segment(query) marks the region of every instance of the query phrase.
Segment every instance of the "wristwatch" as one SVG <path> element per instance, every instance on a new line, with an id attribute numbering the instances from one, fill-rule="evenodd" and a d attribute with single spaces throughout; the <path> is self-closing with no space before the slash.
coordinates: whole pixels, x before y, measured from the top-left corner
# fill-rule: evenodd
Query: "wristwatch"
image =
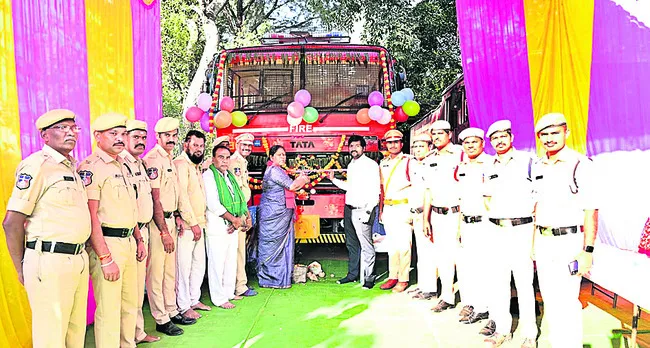
<path id="1" fill-rule="evenodd" d="M 588 253 L 593 253 L 594 249 L 594 246 L 585 246 L 584 251 Z"/>

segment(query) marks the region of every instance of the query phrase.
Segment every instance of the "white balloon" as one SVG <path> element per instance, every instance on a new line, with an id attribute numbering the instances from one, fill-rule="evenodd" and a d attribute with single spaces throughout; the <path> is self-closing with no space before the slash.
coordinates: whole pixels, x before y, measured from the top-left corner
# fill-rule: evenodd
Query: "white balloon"
<path id="1" fill-rule="evenodd" d="M 302 121 L 304 119 L 300 118 L 296 118 L 292 117 L 289 115 L 287 115 L 287 121 L 291 126 L 295 126 L 299 125 Z"/>
<path id="2" fill-rule="evenodd" d="M 391 115 L 389 110 L 385 109 L 383 109 L 383 113 L 381 118 L 378 120 L 376 121 L 380 124 L 384 125 L 389 123 L 391 119 Z"/>

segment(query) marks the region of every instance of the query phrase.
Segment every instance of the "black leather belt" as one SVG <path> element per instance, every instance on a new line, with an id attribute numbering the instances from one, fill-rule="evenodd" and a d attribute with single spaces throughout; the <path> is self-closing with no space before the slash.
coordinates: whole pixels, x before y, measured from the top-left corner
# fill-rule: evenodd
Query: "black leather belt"
<path id="1" fill-rule="evenodd" d="M 362 209 L 364 208 L 355 207 L 351 205 L 347 204 L 345 204 L 346 207 L 353 210 Z"/>
<path id="2" fill-rule="evenodd" d="M 463 221 L 466 223 L 478 223 L 483 221 L 482 218 L 482 216 L 463 216 Z"/>
<path id="3" fill-rule="evenodd" d="M 534 222 L 532 217 L 525 217 L 523 218 L 489 218 L 489 222 L 490 221 L 496 225 L 503 227 L 512 227 L 530 223 Z"/>
<path id="4" fill-rule="evenodd" d="M 84 249 L 84 244 L 74 244 L 62 242 L 41 241 L 41 251 L 45 252 L 66 254 L 77 255 L 81 253 Z M 25 246 L 30 249 L 36 249 L 36 241 L 28 241 Z"/>
<path id="5" fill-rule="evenodd" d="M 146 226 L 149 223 L 142 222 L 138 222 L 138 227 L 141 231 L 145 225 Z"/>
<path id="6" fill-rule="evenodd" d="M 584 231 L 584 226 L 574 226 L 554 228 L 550 227 L 537 226 L 537 228 L 542 235 L 549 236 L 558 236 L 570 234 L 576 234 Z"/>
<path id="7" fill-rule="evenodd" d="M 438 214 L 445 215 L 447 215 L 451 210 L 451 213 L 457 213 L 460 211 L 460 207 L 459 206 L 447 207 L 440 207 L 432 206 L 431 209 Z"/>
<path id="8" fill-rule="evenodd" d="M 167 219 L 171 218 L 173 216 L 173 212 L 164 212 L 164 218 Z"/>
<path id="9" fill-rule="evenodd" d="M 419 208 L 412 208 L 411 207 L 410 212 L 414 214 L 419 214 L 423 213 L 423 208 L 421 207 L 417 207 Z"/>
<path id="10" fill-rule="evenodd" d="M 115 237 L 124 238 L 129 237 L 133 234 L 134 228 L 114 228 L 103 226 L 102 227 L 102 231 L 104 236 L 107 237 Z"/>

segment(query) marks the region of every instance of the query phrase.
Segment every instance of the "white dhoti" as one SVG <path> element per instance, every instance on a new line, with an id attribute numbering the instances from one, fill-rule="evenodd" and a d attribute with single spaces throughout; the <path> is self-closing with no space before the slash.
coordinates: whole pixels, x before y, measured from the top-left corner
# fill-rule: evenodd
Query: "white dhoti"
<path id="1" fill-rule="evenodd" d="M 227 233 L 227 226 L 225 222 L 222 218 L 210 218 L 209 215 L 206 231 L 206 251 L 208 259 L 208 275 L 210 298 L 214 305 L 219 306 L 227 302 L 235 297 L 235 292 L 237 264 L 238 233 L 236 230 L 232 233 Z"/>
<path id="2" fill-rule="evenodd" d="M 201 286 L 204 278 L 206 267 L 206 250 L 204 237 L 202 232 L 200 240 L 194 241 L 194 235 L 190 229 L 184 231 L 183 236 L 178 236 L 177 254 L 177 271 L 176 282 L 177 302 L 180 313 L 184 313 L 199 302 L 201 295 Z"/>

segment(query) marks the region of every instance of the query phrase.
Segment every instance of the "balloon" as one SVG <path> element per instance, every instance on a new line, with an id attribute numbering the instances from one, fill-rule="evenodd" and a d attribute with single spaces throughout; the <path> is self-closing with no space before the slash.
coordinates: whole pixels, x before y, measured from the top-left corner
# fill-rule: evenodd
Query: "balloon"
<path id="1" fill-rule="evenodd" d="M 216 114 L 214 119 L 215 127 L 219 129 L 226 128 L 230 126 L 232 122 L 232 116 L 230 112 L 225 111 L 221 110 L 223 111 L 220 111 Z"/>
<path id="2" fill-rule="evenodd" d="M 368 98 L 368 102 L 370 106 L 380 106 L 384 103 L 384 98 L 381 92 L 377 91 L 374 91 L 369 94 Z"/>
<path id="3" fill-rule="evenodd" d="M 311 107 L 306 107 L 304 112 L 303 119 L 308 123 L 313 123 L 317 121 L 319 117 L 319 113 L 318 112 L 315 108 Z"/>
<path id="4" fill-rule="evenodd" d="M 403 122 L 407 121 L 409 116 L 405 113 L 402 107 L 398 107 L 395 111 L 394 113 L 394 117 L 397 122 Z"/>
<path id="5" fill-rule="evenodd" d="M 298 102 L 294 101 L 288 105 L 287 110 L 289 116 L 294 118 L 298 118 L 299 119 L 303 117 L 305 110 L 303 105 Z"/>
<path id="6" fill-rule="evenodd" d="M 383 109 L 379 106 L 375 105 L 375 106 L 370 107 L 368 113 L 370 119 L 373 120 L 377 121 L 377 120 L 381 119 L 381 118 L 383 114 Z"/>
<path id="7" fill-rule="evenodd" d="M 200 120 L 204 113 L 204 111 L 199 108 L 195 106 L 193 106 L 188 108 L 185 114 L 186 119 L 191 122 L 196 122 Z"/>
<path id="8" fill-rule="evenodd" d="M 232 112 L 234 108 L 234 102 L 232 98 L 228 96 L 225 96 L 221 99 L 220 104 L 220 110 L 223 110 L 228 112 Z"/>
<path id="9" fill-rule="evenodd" d="M 311 99 L 311 95 L 309 91 L 302 89 L 295 93 L 294 100 L 299 103 L 304 107 L 308 106 L 310 103 Z"/>
<path id="10" fill-rule="evenodd" d="M 232 124 L 236 127 L 241 127 L 247 124 L 248 119 L 245 113 L 241 111 L 235 111 L 231 113 L 232 117 Z"/>
<path id="11" fill-rule="evenodd" d="M 415 116 L 419 113 L 420 109 L 420 105 L 417 102 L 410 100 L 405 103 L 402 107 L 405 113 L 409 116 Z"/>
<path id="12" fill-rule="evenodd" d="M 378 120 L 376 121 L 380 124 L 384 125 L 389 123 L 391 119 L 392 118 L 389 110 L 385 109 L 383 109 L 383 113 L 381 118 Z"/>
<path id="13" fill-rule="evenodd" d="M 391 98 L 392 104 L 395 106 L 402 106 L 407 100 L 406 96 L 403 92 L 397 91 L 391 96 Z"/>
<path id="14" fill-rule="evenodd" d="M 291 126 L 295 126 L 299 125 L 302 121 L 302 118 L 296 118 L 292 117 L 289 115 L 287 115 L 287 121 Z"/>
<path id="15" fill-rule="evenodd" d="M 210 109 L 212 101 L 212 97 L 207 93 L 200 93 L 197 99 L 197 107 L 204 111 L 208 111 Z"/>
<path id="16" fill-rule="evenodd" d="M 408 88 L 405 88 L 400 91 L 405 95 L 405 96 L 407 100 L 414 100 L 414 93 L 412 89 Z"/>
<path id="17" fill-rule="evenodd" d="M 209 113 L 205 112 L 200 121 L 200 125 L 202 129 L 206 132 L 209 132 L 210 130 L 210 120 Z"/>
<path id="18" fill-rule="evenodd" d="M 363 108 L 358 111 L 356 115 L 356 120 L 361 124 L 367 124 L 372 121 L 371 120 L 368 115 L 369 109 L 367 108 Z"/>

